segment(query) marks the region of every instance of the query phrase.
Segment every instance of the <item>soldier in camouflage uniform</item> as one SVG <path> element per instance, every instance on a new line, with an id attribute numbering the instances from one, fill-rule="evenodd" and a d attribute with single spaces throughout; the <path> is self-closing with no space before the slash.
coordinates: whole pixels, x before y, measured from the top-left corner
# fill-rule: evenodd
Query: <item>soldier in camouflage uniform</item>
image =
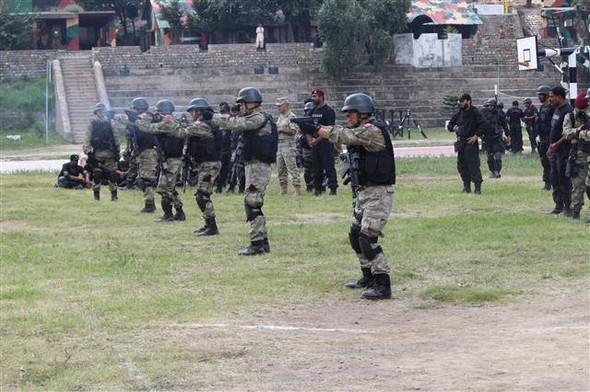
<path id="1" fill-rule="evenodd" d="M 393 148 L 385 123 L 376 120 L 373 115 L 374 109 L 373 101 L 368 95 L 357 93 L 346 97 L 342 111 L 347 114 L 348 127 L 336 126 L 322 126 L 319 132 L 319 137 L 330 140 L 338 145 L 347 144 L 349 161 L 358 163 L 358 171 L 351 176 L 351 184 L 356 194 L 352 223 L 349 234 L 350 243 L 360 262 L 363 277 L 355 282 L 349 282 L 346 286 L 350 288 L 368 288 L 361 294 L 361 298 L 374 300 L 391 298 L 390 268 L 381 247 L 376 243 L 382 234 L 392 209 L 395 179 L 395 164 Z M 355 165 L 351 165 L 350 170 L 354 170 Z"/>
<path id="2" fill-rule="evenodd" d="M 303 174 L 304 180 L 306 184 L 306 191 L 310 193 L 314 192 L 313 168 L 313 164 L 312 149 L 307 140 L 306 135 L 300 132 L 297 136 L 297 147 L 300 151 L 301 155 L 301 165 L 303 168 Z M 315 103 L 311 100 L 304 103 L 304 116 L 310 116 L 312 111 L 315 107 Z"/>
<path id="3" fill-rule="evenodd" d="M 281 194 L 288 194 L 288 176 L 291 176 L 292 182 L 296 195 L 301 195 L 301 186 L 300 171 L 296 163 L 295 137 L 299 130 L 299 126 L 290 120 L 297 116 L 290 110 L 288 98 L 282 97 L 277 99 L 276 105 L 279 111 L 279 116 L 277 120 L 278 138 L 278 143 L 277 164 L 278 176 L 281 189 Z"/>
<path id="4" fill-rule="evenodd" d="M 242 133 L 244 145 L 243 154 L 245 165 L 246 188 L 244 200 L 247 220 L 250 224 L 250 245 L 238 253 L 245 256 L 269 253 L 270 249 L 265 217 L 262 211 L 265 191 L 271 176 L 271 164 L 276 161 L 278 138 L 277 129 L 272 117 L 264 112 L 261 107 L 262 101 L 262 95 L 258 89 L 251 87 L 247 87 L 240 90 L 237 97 L 236 102 L 242 104 L 242 115 L 233 117 L 222 114 L 214 114 L 212 123 L 223 128 Z"/>
<path id="5" fill-rule="evenodd" d="M 119 158 L 119 142 L 118 135 L 110 120 L 106 118 L 106 113 L 108 109 L 104 103 L 97 103 L 94 108 L 93 112 L 96 117 L 91 122 L 87 129 L 85 142 L 83 146 L 83 152 L 89 156 L 89 162 L 93 168 L 93 180 L 94 178 L 93 192 L 95 200 L 100 200 L 100 191 L 102 180 L 107 177 L 111 194 L 111 201 L 117 201 L 117 176 L 116 171 Z"/>
<path id="6" fill-rule="evenodd" d="M 127 189 L 133 189 L 138 176 L 139 164 L 138 159 L 139 153 L 137 143 L 137 129 L 136 125 L 128 121 L 127 115 L 117 115 L 116 118 L 123 124 L 125 128 L 127 144 L 125 149 L 130 153 L 129 170 L 127 174 Z M 146 113 L 149 109 L 149 104 L 145 98 L 138 97 L 133 99 L 131 104 L 130 109 L 139 115 Z"/>
<path id="7" fill-rule="evenodd" d="M 159 144 L 155 135 L 151 133 L 151 126 L 153 119 L 153 115 L 147 112 L 140 113 L 137 119 L 128 119 L 137 126 L 135 135 L 137 146 L 138 176 L 139 176 L 138 185 L 144 194 L 144 207 L 139 211 L 142 213 L 153 213 L 156 211 L 155 202 L 155 188 L 157 184 L 157 176 L 159 153 Z"/>
<path id="8" fill-rule="evenodd" d="M 188 136 L 187 149 L 188 156 L 195 162 L 198 175 L 195 197 L 198 206 L 201 211 L 205 224 L 202 228 L 195 230 L 196 236 L 210 236 L 219 234 L 214 207 L 211 198 L 215 181 L 221 170 L 221 131 L 217 126 L 212 124 L 213 111 L 206 99 L 198 97 L 191 100 L 186 108 L 193 119 L 186 125 L 176 125 L 175 130 L 182 135 Z"/>
<path id="9" fill-rule="evenodd" d="M 176 182 L 182 166 L 182 157 L 184 152 L 185 138 L 181 135 L 171 134 L 165 131 L 172 124 L 168 121 L 164 123 L 163 118 L 174 115 L 175 105 L 169 100 L 159 100 L 156 105 L 156 113 L 163 117 L 157 122 L 151 124 L 151 131 L 157 134 L 158 142 L 160 147 L 161 159 L 161 169 L 156 190 L 161 196 L 161 204 L 164 215 L 155 221 L 161 222 L 182 221 L 186 220 L 183 208 L 183 203 L 176 189 Z M 188 120 L 186 115 L 179 113 L 178 115 L 180 123 L 188 124 Z M 173 215 L 173 207 L 176 211 Z"/>
<path id="10" fill-rule="evenodd" d="M 571 142 L 570 161 L 570 177 L 572 184 L 572 191 L 571 195 L 572 203 L 572 219 L 576 220 L 580 220 L 580 212 L 584 204 L 584 195 L 588 190 L 586 184 L 586 180 L 588 177 L 588 167 L 590 160 L 590 108 L 589 104 L 590 98 L 590 89 L 585 93 L 580 93 L 576 100 L 576 110 L 565 117 L 563 125 L 563 136 L 567 141 Z"/>

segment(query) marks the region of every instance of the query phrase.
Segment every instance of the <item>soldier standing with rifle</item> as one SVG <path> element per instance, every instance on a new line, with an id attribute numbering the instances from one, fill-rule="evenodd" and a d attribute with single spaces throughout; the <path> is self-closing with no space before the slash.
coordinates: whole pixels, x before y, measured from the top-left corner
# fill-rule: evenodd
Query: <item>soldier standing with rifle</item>
<path id="1" fill-rule="evenodd" d="M 239 255 L 247 256 L 270 253 L 270 248 L 265 217 L 262 210 L 265 192 L 272 173 L 271 166 L 276 160 L 278 137 L 277 127 L 272 117 L 263 111 L 261 107 L 262 101 L 262 95 L 258 89 L 251 87 L 246 87 L 239 91 L 236 102 L 242 104 L 242 115 L 233 117 L 227 115 L 215 114 L 213 118 L 213 124 L 242 134 L 244 145 L 243 153 L 245 165 L 246 187 L 244 201 L 247 221 L 250 222 L 250 245 L 241 251 Z"/>
<path id="2" fill-rule="evenodd" d="M 349 237 L 349 241 L 359 260 L 363 277 L 355 282 L 349 282 L 346 286 L 350 288 L 367 288 L 361 293 L 361 298 L 374 300 L 391 298 L 390 267 L 381 247 L 376 243 L 382 234 L 392 209 L 395 179 L 395 162 L 393 148 L 385 123 L 378 121 L 373 117 L 374 107 L 372 98 L 365 94 L 358 93 L 347 96 L 341 110 L 346 113 L 349 126 L 345 128 L 341 126 L 322 126 L 318 132 L 319 137 L 330 140 L 336 144 L 347 144 L 350 166 L 350 181 L 356 196 Z"/>
<path id="3" fill-rule="evenodd" d="M 219 173 L 221 165 L 220 159 L 221 149 L 221 133 L 218 127 L 212 125 L 211 121 L 213 110 L 205 99 L 199 97 L 191 100 L 186 108 L 193 119 L 186 121 L 176 121 L 169 113 L 163 117 L 162 125 L 158 127 L 158 132 L 166 132 L 168 136 L 172 136 L 184 138 L 188 136 L 187 149 L 188 158 L 195 162 L 198 176 L 195 195 L 197 204 L 203 215 L 205 226 L 195 231 L 198 236 L 209 236 L 219 234 L 215 216 L 215 211 L 211 199 L 215 180 Z"/>
<path id="4" fill-rule="evenodd" d="M 83 146 L 84 153 L 88 155 L 88 160 L 93 168 L 93 175 L 94 183 L 93 188 L 94 200 L 100 201 L 100 190 L 102 182 L 105 177 L 108 179 L 109 187 L 111 194 L 111 201 L 117 201 L 117 176 L 116 171 L 119 158 L 119 141 L 117 133 L 113 127 L 110 120 L 106 117 L 108 109 L 104 103 L 97 103 L 94 108 L 93 112 L 95 116 L 88 127 L 86 135 L 86 140 Z"/>
<path id="5" fill-rule="evenodd" d="M 169 123 L 162 121 L 152 124 L 152 132 L 157 133 L 158 142 L 160 147 L 161 161 L 160 175 L 158 181 L 156 192 L 161 195 L 161 204 L 164 215 L 155 221 L 161 222 L 182 221 L 186 219 L 183 209 L 183 203 L 176 189 L 176 182 L 182 166 L 182 159 L 185 141 L 184 137 L 166 133 L 161 135 L 157 130 L 169 126 Z M 169 117 L 173 115 L 175 108 L 174 104 L 169 100 L 159 100 L 156 105 L 156 112 L 161 116 Z M 173 215 L 173 206 L 176 211 Z M 187 124 L 186 116 L 184 120 Z"/>

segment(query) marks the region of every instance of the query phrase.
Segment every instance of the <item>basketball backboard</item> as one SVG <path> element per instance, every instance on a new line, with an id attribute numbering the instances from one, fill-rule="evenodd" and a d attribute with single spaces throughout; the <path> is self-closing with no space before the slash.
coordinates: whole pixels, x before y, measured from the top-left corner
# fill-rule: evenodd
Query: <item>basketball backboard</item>
<path id="1" fill-rule="evenodd" d="M 518 64 L 519 70 L 536 70 L 538 67 L 538 58 L 537 37 L 535 36 L 528 37 L 517 39 Z"/>

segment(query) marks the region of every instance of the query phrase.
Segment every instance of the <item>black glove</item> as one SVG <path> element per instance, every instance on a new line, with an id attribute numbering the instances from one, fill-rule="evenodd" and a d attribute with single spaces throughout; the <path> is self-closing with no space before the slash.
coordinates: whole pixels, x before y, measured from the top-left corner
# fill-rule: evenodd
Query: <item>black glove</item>
<path id="1" fill-rule="evenodd" d="M 213 117 L 214 112 L 210 110 L 204 110 L 202 114 L 202 118 L 205 120 L 211 120 Z"/>

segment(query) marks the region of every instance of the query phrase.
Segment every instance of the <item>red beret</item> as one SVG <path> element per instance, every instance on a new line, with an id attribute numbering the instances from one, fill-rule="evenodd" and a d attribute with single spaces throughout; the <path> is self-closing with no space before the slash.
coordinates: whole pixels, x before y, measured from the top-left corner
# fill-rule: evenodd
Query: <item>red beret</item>
<path id="1" fill-rule="evenodd" d="M 319 96 L 324 96 L 324 91 L 322 89 L 316 88 L 312 90 L 311 95 L 315 94 Z"/>
<path id="2" fill-rule="evenodd" d="M 588 107 L 588 103 L 585 97 L 587 95 L 584 93 L 579 93 L 575 101 L 575 107 L 580 110 L 586 109 Z"/>

